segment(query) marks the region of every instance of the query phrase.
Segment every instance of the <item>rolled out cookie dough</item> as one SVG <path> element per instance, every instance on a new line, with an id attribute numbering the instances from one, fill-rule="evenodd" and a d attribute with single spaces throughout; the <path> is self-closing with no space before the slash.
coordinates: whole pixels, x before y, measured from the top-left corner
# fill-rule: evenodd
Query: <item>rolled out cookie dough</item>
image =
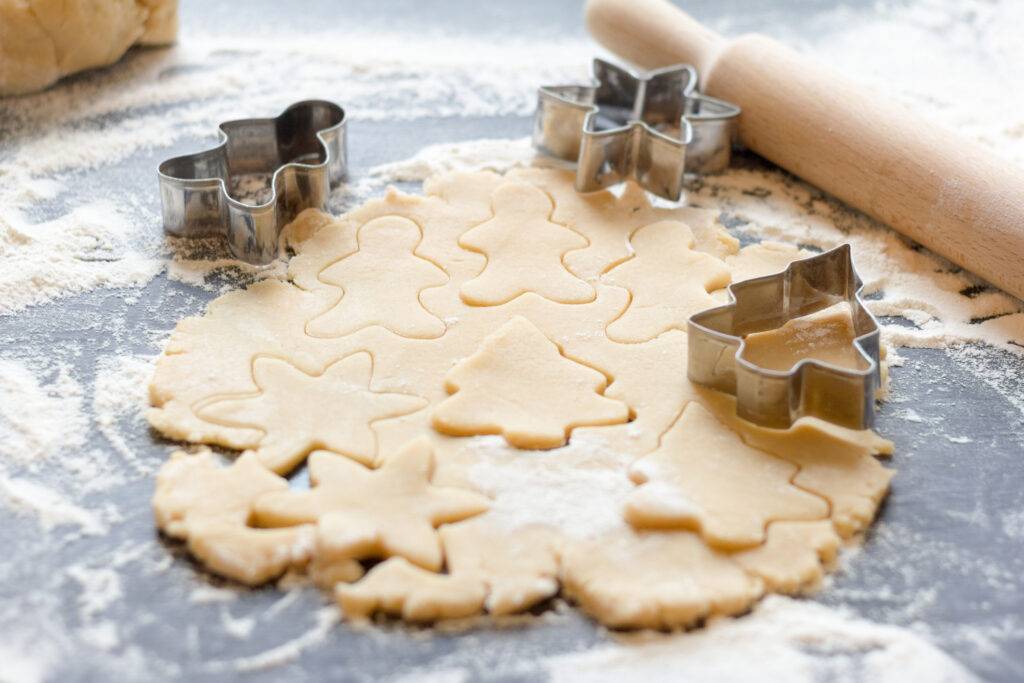
<path id="1" fill-rule="evenodd" d="M 64 76 L 87 69 L 115 63 L 133 45 L 161 45 L 173 43 L 177 34 L 177 0 L 0 0 L 0 95 L 24 94 L 48 87 Z"/>
<path id="2" fill-rule="evenodd" d="M 163 469 L 156 498 L 157 522 L 166 533 L 185 539 L 208 570 L 251 583 L 288 571 L 306 571 L 333 593 L 347 619 L 381 612 L 416 621 L 521 612 L 560 592 L 601 623 L 616 627 L 681 627 L 713 615 L 742 613 L 766 591 L 796 593 L 818 584 L 840 541 L 869 525 L 893 475 L 876 458 L 893 447 L 873 432 L 854 432 L 806 418 L 787 431 L 767 430 L 737 419 L 734 398 L 691 384 L 686 378 L 686 317 L 721 300 L 730 277 L 765 275 L 806 254 L 786 245 L 762 244 L 740 248 L 708 210 L 653 207 L 633 184 L 620 193 L 578 194 L 568 172 L 529 168 L 508 173 L 451 174 L 426 181 L 424 197 L 392 191 L 333 221 L 316 212 L 303 213 L 288 230 L 294 251 L 287 279 L 264 281 L 214 300 L 203 316 L 181 320 L 158 363 L 150 389 L 150 424 L 170 438 L 249 451 L 227 468 L 201 456 L 177 456 Z M 820 352 L 843 363 L 849 338 L 841 311 L 827 311 L 753 340 L 751 352 L 778 363 Z M 286 533 L 279 556 L 263 554 L 258 569 L 246 574 L 237 538 L 270 539 Z M 200 493 L 220 487 L 235 492 L 227 509 L 211 509 Z M 284 479 L 308 465 L 312 488 L 288 491 Z M 205 531 L 212 521 L 222 525 L 222 537 Z"/>

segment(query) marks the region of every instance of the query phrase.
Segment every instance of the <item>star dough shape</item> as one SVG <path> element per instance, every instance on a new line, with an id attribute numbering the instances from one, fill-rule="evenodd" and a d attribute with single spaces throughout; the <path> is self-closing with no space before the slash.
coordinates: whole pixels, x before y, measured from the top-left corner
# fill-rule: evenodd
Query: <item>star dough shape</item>
<path id="1" fill-rule="evenodd" d="M 218 397 L 200 407 L 198 413 L 201 418 L 230 425 L 256 427 L 264 433 L 252 447 L 263 464 L 279 473 L 288 473 L 316 448 L 330 449 L 365 464 L 374 464 L 376 457 L 377 441 L 371 426 L 375 421 L 411 413 L 424 407 L 427 401 L 408 394 L 373 391 L 370 387 L 373 371 L 373 360 L 367 352 L 353 354 L 331 364 L 320 375 L 309 375 L 280 358 L 260 357 L 253 360 L 253 379 L 261 393 L 253 395 Z"/>
<path id="2" fill-rule="evenodd" d="M 608 380 L 601 372 L 565 357 L 556 346 L 535 326 L 523 317 L 515 317 L 484 341 L 477 353 L 456 365 L 446 377 L 446 386 L 452 395 L 437 408 L 433 416 L 433 427 L 444 433 L 456 435 L 502 434 L 508 443 L 518 448 L 533 449 L 554 448 L 565 444 L 573 428 L 585 425 L 607 425 L 627 422 L 630 416 L 628 405 L 602 395 Z"/>
<path id="3" fill-rule="evenodd" d="M 399 556 L 430 571 L 439 571 L 443 562 L 443 552 L 435 528 L 444 523 L 455 522 L 483 512 L 490 506 L 486 496 L 467 490 L 432 485 L 433 457 L 428 439 L 417 439 L 384 461 L 378 469 L 373 470 L 334 453 L 319 451 L 312 454 L 308 461 L 311 489 L 307 491 L 284 491 L 266 494 L 255 501 L 253 513 L 254 521 L 262 527 L 284 527 L 307 523 L 318 523 L 317 555 L 320 562 L 344 562 L 348 560 Z"/>

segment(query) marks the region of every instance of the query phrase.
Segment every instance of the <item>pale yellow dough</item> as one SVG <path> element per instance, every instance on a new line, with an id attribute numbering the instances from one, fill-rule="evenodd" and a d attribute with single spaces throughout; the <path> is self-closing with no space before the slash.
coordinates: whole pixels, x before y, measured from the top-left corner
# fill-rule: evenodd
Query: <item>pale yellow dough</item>
<path id="1" fill-rule="evenodd" d="M 109 65 L 120 59 L 133 44 L 158 45 L 173 43 L 177 33 L 177 0 L 0 0 L 0 95 L 22 94 L 45 88 L 64 76 L 90 68 Z"/>
<path id="2" fill-rule="evenodd" d="M 376 438 L 371 427 L 376 421 L 412 412 L 425 406 L 427 401 L 411 395 L 371 390 L 373 359 L 368 352 L 358 352 L 334 362 L 317 375 L 308 375 L 284 360 L 271 357 L 258 357 L 253 360 L 252 375 L 259 393 L 234 396 L 215 396 L 197 409 L 198 414 L 209 421 L 260 429 L 263 435 L 244 446 L 255 448 L 258 458 L 269 468 L 284 475 L 316 448 L 329 448 L 365 464 L 374 464 L 377 455 Z"/>
<path id="3" fill-rule="evenodd" d="M 741 357 L 761 367 L 787 372 L 801 360 L 812 359 L 851 369 L 864 369 L 867 363 L 852 344 L 856 336 L 850 304 L 841 302 L 808 315 L 790 320 L 778 329 L 747 335 Z"/>
<path id="4" fill-rule="evenodd" d="M 523 611 L 561 592 L 600 622 L 617 627 L 688 627 L 711 615 L 742 613 L 766 591 L 798 592 L 817 585 L 841 542 L 869 525 L 893 475 L 875 456 L 891 452 L 892 444 L 871 432 L 854 432 L 806 418 L 787 431 L 767 430 L 737 419 L 734 398 L 693 385 L 686 378 L 687 316 L 724 300 L 729 276 L 774 273 L 805 253 L 781 244 L 740 247 L 708 210 L 653 207 L 634 184 L 621 193 L 577 194 L 570 172 L 531 168 L 511 172 L 456 174 L 430 179 L 422 197 L 392 191 L 335 220 L 307 211 L 286 232 L 294 255 L 286 281 L 269 280 L 215 299 L 203 316 L 181 320 L 158 364 L 150 389 L 152 426 L 170 438 L 249 451 L 227 469 L 205 456 L 176 456 L 161 473 L 154 503 L 162 529 L 184 539 L 212 571 L 253 583 L 293 568 L 332 590 L 349 619 L 383 612 L 415 621 Z M 780 364 L 807 353 L 847 354 L 848 330 L 832 310 L 751 341 L 752 353 Z M 236 562 L 222 562 L 246 540 L 289 533 L 280 553 L 245 576 Z M 216 487 L 231 491 L 230 515 L 208 510 L 201 494 Z M 288 490 L 280 475 L 309 462 L 310 490 Z M 202 518 L 224 518 L 219 534 L 202 533 Z M 182 462 L 197 463 L 194 478 L 181 476 Z M 382 560 L 363 577 L 366 561 Z"/>
<path id="5" fill-rule="evenodd" d="M 483 512 L 488 506 L 488 500 L 482 495 L 461 489 L 432 486 L 430 482 L 434 466 L 430 442 L 425 439 L 417 439 L 387 459 L 375 471 L 334 452 L 320 451 L 309 456 L 309 475 L 312 488 L 308 491 L 279 491 L 260 496 L 254 500 L 252 519 L 258 526 L 288 528 L 306 523 L 318 523 L 317 562 L 398 556 L 429 570 L 440 571 L 443 560 L 441 545 L 434 528 L 441 524 L 456 522 Z"/>
<path id="6" fill-rule="evenodd" d="M 827 500 L 791 486 L 791 482 L 798 470 L 797 466 L 783 459 L 746 445 L 739 434 L 729 429 L 697 402 L 687 404 L 679 418 L 663 437 L 658 449 L 634 462 L 630 469 L 631 478 L 640 485 L 626 502 L 626 519 L 637 528 L 688 528 L 698 531 L 707 543 L 715 547 L 732 550 L 764 544 L 767 523 L 776 519 L 799 520 L 823 519 L 828 513 Z"/>
<path id="7" fill-rule="evenodd" d="M 153 506 L 158 526 L 170 536 L 187 540 L 193 554 L 215 572 L 250 585 L 256 585 L 282 574 L 288 567 L 304 565 L 313 551 L 313 528 L 308 525 L 295 525 L 285 529 L 272 530 L 249 527 L 253 502 L 262 495 L 287 489 L 287 482 L 263 467 L 253 454 L 244 454 L 229 466 L 218 465 L 216 456 L 208 450 L 192 456 L 180 451 L 173 454 L 158 476 Z"/>
<path id="8" fill-rule="evenodd" d="M 446 386 L 453 395 L 438 406 L 433 415 L 433 426 L 440 432 L 457 436 L 501 434 L 510 445 L 523 449 L 550 448 L 565 445 L 573 428 L 582 426 L 625 423 L 630 415 L 626 404 L 603 396 L 607 380 L 602 373 L 564 357 L 553 343 L 527 319 L 517 316 L 484 340 L 479 351 L 454 367 L 447 377 Z"/>

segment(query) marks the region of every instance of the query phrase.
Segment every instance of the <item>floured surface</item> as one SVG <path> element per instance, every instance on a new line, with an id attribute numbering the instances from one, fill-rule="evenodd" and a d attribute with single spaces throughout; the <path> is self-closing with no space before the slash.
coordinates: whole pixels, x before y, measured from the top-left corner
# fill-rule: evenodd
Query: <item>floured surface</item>
<path id="1" fill-rule="evenodd" d="M 0 104 L 4 137 L 0 213 L 43 224 L 94 202 L 113 204 L 124 220 L 90 223 L 88 213 L 74 216 L 96 246 L 81 252 L 68 223 L 54 233 L 54 260 L 25 262 L 56 285 L 36 308 L 22 308 L 42 291 L 13 281 L 1 297 L 22 310 L 0 318 L 0 356 L 20 364 L 52 398 L 50 410 L 17 412 L 0 429 L 48 431 L 66 445 L 32 466 L 3 461 L 7 478 L 34 485 L 3 501 L 6 522 L 0 534 L 14 561 L 4 568 L 4 657 L 27 680 L 49 680 L 69 673 L 132 680 L 189 676 L 195 679 L 313 677 L 343 665 L 371 678 L 431 676 L 435 680 L 546 679 L 545 657 L 593 648 L 608 637 L 571 611 L 435 639 L 398 628 L 371 636 L 335 625 L 338 611 L 319 590 L 245 591 L 197 580 L 195 566 L 154 540 L 148 506 L 155 472 L 173 447 L 151 437 L 142 415 L 151 364 L 178 318 L 199 313 L 216 293 L 252 280 L 283 276 L 283 263 L 258 273 L 191 242 L 163 245 L 152 170 L 163 157 L 209 147 L 218 121 L 236 116 L 272 115 L 300 96 L 334 97 L 353 114 L 352 177 L 331 198 L 335 213 L 400 180 L 404 189 L 439 170 L 501 170 L 530 156 L 526 135 L 537 82 L 571 82 L 583 75 L 595 49 L 584 42 L 578 6 L 534 2 L 492 7 L 454 2 L 443 11 L 406 4 L 384 23 L 376 15 L 380 3 L 314 4 L 302 15 L 275 3 L 254 3 L 251 16 L 228 12 L 216 3 L 184 3 L 182 41 L 174 50 L 134 50 L 116 67 L 72 79 L 43 94 Z M 755 159 L 739 155 L 734 170 L 689 193 L 690 202 L 721 212 L 732 233 L 746 241 L 767 234 L 814 249 L 854 239 L 859 271 L 874 285 L 870 297 L 891 343 L 940 347 L 898 349 L 892 374 L 896 400 L 881 406 L 880 429 L 897 441 L 898 495 L 889 498 L 869 542 L 845 559 L 830 588 L 815 600 L 871 619 L 867 629 L 919 634 L 990 680 L 1019 680 L 1024 625 L 1021 621 L 1021 442 L 1024 387 L 1013 350 L 992 350 L 1014 336 L 1011 317 L 984 319 L 1016 308 L 999 295 Z M 754 29 L 779 37 L 982 142 L 1007 159 L 1024 160 L 1020 92 L 1020 3 L 929 0 L 911 3 L 846 3 L 842 7 L 776 4 L 734 15 L 722 4 L 692 6 L 701 18 L 730 36 Z M 619 485 L 596 469 L 561 488 L 491 509 L 510 522 L 541 518 L 545 499 Z M 842 667 L 826 647 L 812 648 L 818 674 L 799 669 L 792 678 L 862 680 L 857 667 Z M 476 484 L 490 491 L 533 476 L 528 463 L 511 460 Z M 565 522 L 594 534 L 616 522 L 591 505 L 565 512 Z M 76 565 L 119 577 L 119 594 L 100 579 L 81 584 L 68 568 Z M 499 455 L 506 448 L 500 437 L 479 437 L 479 448 Z M 898 664 L 914 661 L 914 649 L 894 649 Z M 785 656 L 775 649 L 761 658 L 766 668 Z M 6 259 L 23 246 L 0 238 Z M 298 91 L 278 87 L 286 74 Z M 153 274 L 166 264 L 173 281 Z M 787 602 L 795 619 L 807 616 Z"/>
<path id="2" fill-rule="evenodd" d="M 249 493 L 230 530 L 188 534 L 191 553 L 214 573 L 253 584 L 236 555 L 242 539 L 291 529 L 274 557 L 294 558 L 294 535 L 315 524 L 317 541 L 309 562 L 315 582 L 334 590 L 348 620 L 383 612 L 411 620 L 470 616 L 496 604 L 502 613 L 519 611 L 552 594 L 552 579 L 593 618 L 613 627 L 688 627 L 709 616 L 742 613 L 771 586 L 797 592 L 820 582 L 826 557 L 815 536 L 774 534 L 774 525 L 831 520 L 833 533 L 848 537 L 869 525 L 892 476 L 875 458 L 892 452 L 891 444 L 869 432 L 850 432 L 807 421 L 785 432 L 757 429 L 736 419 L 732 399 L 701 388 L 685 379 L 686 320 L 715 301 L 711 293 L 730 283 L 729 256 L 764 271 L 777 264 L 757 258 L 761 248 L 742 250 L 707 210 L 654 208 L 632 184 L 620 195 L 575 193 L 571 172 L 529 168 L 506 173 L 452 173 L 427 179 L 424 198 L 390 191 L 332 222 L 308 211 L 288 230 L 293 257 L 287 282 L 264 282 L 213 301 L 207 315 L 180 321 L 151 380 L 150 423 L 169 437 L 252 450 L 231 465 L 177 483 L 189 492 L 208 476 L 212 486 L 256 492 L 251 463 L 264 463 L 267 486 L 300 468 L 309 455 L 310 491 Z M 533 562 L 554 563 L 535 598 L 512 601 L 492 594 L 489 571 L 467 572 L 459 566 L 483 564 L 487 545 L 460 544 L 456 563 L 448 562 L 433 528 L 461 539 L 460 523 L 481 537 L 519 539 L 501 581 L 527 586 L 538 578 Z M 820 347 L 829 359 L 851 340 L 840 309 L 797 318 L 774 341 L 757 338 L 754 350 L 776 361 L 783 350 L 812 355 Z M 583 491 L 608 528 L 588 533 L 568 522 L 579 498 L 557 496 L 564 485 L 595 471 L 618 486 Z M 173 475 L 191 458 L 179 455 L 163 469 L 155 504 L 158 526 L 177 537 L 189 506 L 172 516 L 163 512 L 176 487 Z M 523 525 L 488 511 L 507 509 L 532 495 L 544 501 L 539 520 Z M 488 491 L 473 480 L 501 479 L 507 465 L 531 467 L 534 476 Z M 497 458 L 476 445 L 486 435 L 499 435 L 509 447 Z M 251 562 L 257 577 L 281 574 L 289 563 Z M 791 564 L 766 546 L 770 534 L 795 559 Z M 310 323 L 327 319 L 339 324 L 310 336 Z M 361 578 L 360 562 L 388 560 Z M 393 299 L 385 311 L 367 304 L 383 296 Z M 440 333 L 419 323 L 444 320 Z M 381 249 L 376 233 L 396 243 Z M 822 562 L 799 563 L 808 554 Z"/>

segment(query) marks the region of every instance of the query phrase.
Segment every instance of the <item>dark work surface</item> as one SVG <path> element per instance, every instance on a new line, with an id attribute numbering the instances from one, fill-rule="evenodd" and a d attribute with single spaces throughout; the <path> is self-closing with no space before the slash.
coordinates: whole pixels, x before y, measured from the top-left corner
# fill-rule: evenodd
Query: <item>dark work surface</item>
<path id="1" fill-rule="evenodd" d="M 15 634 L 15 647 L 59 659 L 52 679 L 77 680 L 152 679 L 227 680 L 243 677 L 264 680 L 370 680 L 427 669 L 465 668 L 478 680 L 544 680 L 540 658 L 584 649 L 609 637 L 576 612 L 531 623 L 445 634 L 393 626 L 364 632 L 335 624 L 291 662 L 242 674 L 225 663 L 261 653 L 309 633 L 327 600 L 320 592 L 306 588 L 286 598 L 273 589 L 250 591 L 230 603 L 197 604 L 187 599 L 199 583 L 217 583 L 198 570 L 178 546 L 157 539 L 151 517 L 152 471 L 167 455 L 167 445 L 130 416 L 123 429 L 143 473 L 108 491 L 82 497 L 84 506 L 113 500 L 123 517 L 106 536 L 93 537 L 53 532 L 43 544 L 30 517 L 9 517 L 0 527 L 0 541 L 7 557 L 0 564 L 0 634 Z M 985 680 L 1024 680 L 1024 593 L 1024 531 L 1012 533 L 1005 515 L 1024 510 L 1024 457 L 1022 411 L 982 379 L 979 367 L 1016 379 L 1017 396 L 1024 395 L 1024 362 L 1008 353 L 987 351 L 970 367 L 935 349 L 900 349 L 905 364 L 892 370 L 892 395 L 900 401 L 882 404 L 877 430 L 897 443 L 892 464 L 899 472 L 875 527 L 816 599 L 828 605 L 842 605 L 873 621 L 924 629 L 936 643 Z M 50 347 L 55 361 L 66 362 L 86 387 L 92 386 L 98 358 L 114 353 L 153 354 L 179 317 L 200 311 L 215 294 L 159 277 L 127 301 L 123 292 L 101 290 L 43 305 L 0 320 L 0 357 L 20 359 Z M 312 29 L 325 20 L 372 28 L 490 30 L 495 26 L 540 36 L 583 35 L 576 2 L 518 2 L 310 1 L 295 13 L 280 3 L 245 3 L 261 10 L 240 16 L 226 3 L 185 2 L 184 25 L 232 20 L 240 27 L 284 23 L 293 29 Z M 390 124 L 351 122 L 352 171 L 410 155 L 427 143 L 486 137 L 519 137 L 530 131 L 528 118 L 438 118 Z M 119 563 L 123 594 L 103 615 L 121 624 L 120 641 L 107 654 L 91 656 L 66 639 L 85 624 L 76 585 L 61 575 L 65 565 L 84 562 L 99 565 L 107 561 Z M 833 3 L 804 1 L 716 2 L 689 2 L 693 14 L 739 31 L 814 13 Z M 161 159 L 197 147 L 195 140 L 138 155 L 83 178 L 83 186 L 117 182 L 158 212 L 152 170 Z M 224 626 L 225 612 L 237 620 L 254 617 L 256 626 L 248 638 L 233 637 Z M 94 424 L 84 450 L 111 448 Z M 905 409 L 911 406 L 921 420 L 906 420 Z M 970 438 L 967 444 L 949 440 L 950 436 Z"/>

